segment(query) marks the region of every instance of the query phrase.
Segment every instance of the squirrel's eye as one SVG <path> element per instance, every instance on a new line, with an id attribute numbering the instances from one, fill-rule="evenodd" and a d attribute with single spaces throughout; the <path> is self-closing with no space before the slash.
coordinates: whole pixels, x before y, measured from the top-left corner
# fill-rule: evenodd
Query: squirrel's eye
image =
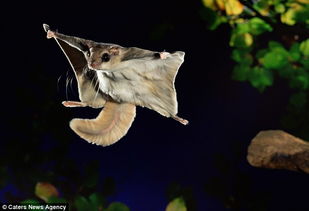
<path id="1" fill-rule="evenodd" d="M 110 59 L 110 55 L 108 53 L 104 53 L 102 56 L 102 58 L 101 58 L 103 62 L 108 62 Z"/>
<path id="2" fill-rule="evenodd" d="M 90 50 L 87 50 L 86 54 L 88 58 L 89 56 L 90 58 Z"/>

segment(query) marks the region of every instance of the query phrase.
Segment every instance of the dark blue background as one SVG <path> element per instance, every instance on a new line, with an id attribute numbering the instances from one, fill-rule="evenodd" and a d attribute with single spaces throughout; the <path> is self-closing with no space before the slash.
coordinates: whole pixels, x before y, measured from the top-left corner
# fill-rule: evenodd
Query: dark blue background
<path id="1" fill-rule="evenodd" d="M 222 202 L 205 191 L 205 185 L 220 174 L 215 162 L 218 155 L 233 163 L 223 180 L 232 193 L 238 189 L 239 173 L 248 175 L 251 182 L 249 188 L 251 193 L 259 192 L 268 197 L 268 210 L 308 210 L 307 201 L 309 183 L 308 176 L 299 173 L 284 171 L 257 169 L 250 166 L 246 160 L 246 151 L 251 139 L 261 130 L 272 129 L 280 129 L 280 117 L 284 114 L 289 95 L 289 91 L 283 81 L 276 81 L 274 86 L 262 94 L 248 84 L 231 80 L 231 74 L 234 63 L 230 60 L 229 28 L 224 26 L 213 32 L 207 30 L 205 24 L 198 14 L 201 5 L 199 1 L 145 1 L 141 2 L 123 1 L 77 1 L 73 3 L 44 1 L 36 4 L 25 3 L 8 6 L 9 15 L 2 15 L 2 45 L 8 50 L 2 51 L 2 85 L 3 103 L 6 107 L 3 111 L 3 143 L 16 132 L 13 124 L 9 125 L 4 122 L 9 119 L 19 122 L 18 118 L 26 118 L 29 113 L 34 112 L 31 104 L 27 104 L 27 97 L 20 95 L 22 89 L 36 90 L 35 96 L 39 99 L 49 97 L 37 85 L 39 79 L 28 75 L 29 69 L 40 67 L 46 76 L 54 85 L 55 98 L 49 99 L 59 104 L 48 110 L 56 116 L 59 110 L 67 110 L 67 122 L 59 122 L 63 129 L 62 134 L 73 137 L 70 144 L 68 157 L 72 157 L 77 164 L 94 160 L 100 160 L 100 174 L 102 178 L 110 176 L 115 179 L 117 192 L 109 199 L 124 202 L 134 211 L 157 211 L 164 210 L 167 204 L 166 189 L 173 182 L 192 189 L 199 210 L 227 210 Z M 66 100 L 65 87 L 65 79 L 57 80 L 59 76 L 65 77 L 67 71 L 72 75 L 68 62 L 54 41 L 46 39 L 41 23 L 46 23 L 63 33 L 103 42 L 115 43 L 124 46 L 135 46 L 147 49 L 160 51 L 164 50 L 169 51 L 181 50 L 186 52 L 185 61 L 180 69 L 175 83 L 179 101 L 179 115 L 191 121 L 186 127 L 171 119 L 167 119 L 150 110 L 142 108 L 137 108 L 137 117 L 127 135 L 114 145 L 105 148 L 92 145 L 81 139 L 71 132 L 68 125 L 69 120 L 76 117 L 94 117 L 99 111 L 86 108 L 80 109 L 62 108 L 61 101 Z M 160 39 L 152 39 L 159 24 L 167 26 Z M 51 135 L 54 131 L 52 123 L 45 140 L 47 147 L 52 145 L 53 139 Z M 77 89 L 67 93 L 70 100 L 76 99 Z M 32 138 L 25 134 L 24 141 Z M 253 198 L 247 200 L 259 200 Z"/>

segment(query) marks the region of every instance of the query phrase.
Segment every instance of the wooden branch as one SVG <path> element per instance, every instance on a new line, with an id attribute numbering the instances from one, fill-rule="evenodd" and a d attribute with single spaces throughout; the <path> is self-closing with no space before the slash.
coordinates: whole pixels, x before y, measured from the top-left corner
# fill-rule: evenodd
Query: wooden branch
<path id="1" fill-rule="evenodd" d="M 248 148 L 248 152 L 247 159 L 249 163 L 253 166 L 257 167 L 261 167 L 275 169 L 285 169 L 302 172 L 309 174 L 309 143 L 304 141 L 289 134 L 283 131 L 277 130 L 270 130 L 268 131 L 260 131 L 252 141 Z"/>
<path id="2" fill-rule="evenodd" d="M 263 20 L 270 25 L 274 27 L 274 23 L 275 24 L 277 23 L 269 17 L 267 16 L 262 15 L 259 11 L 254 8 L 252 2 L 250 3 L 246 0 L 239 0 L 239 2 L 245 6 L 250 10 L 255 13 L 255 16 L 258 17 Z"/>

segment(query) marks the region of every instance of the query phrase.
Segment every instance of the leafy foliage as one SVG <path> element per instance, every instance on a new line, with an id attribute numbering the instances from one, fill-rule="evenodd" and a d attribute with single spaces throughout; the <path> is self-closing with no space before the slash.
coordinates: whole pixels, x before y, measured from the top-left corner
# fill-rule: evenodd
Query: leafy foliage
<path id="1" fill-rule="evenodd" d="M 102 194 L 98 193 L 93 193 L 87 198 L 83 196 L 78 195 L 75 199 L 74 202 L 74 204 L 78 211 L 87 210 L 91 211 L 92 210 L 103 210 L 103 206 L 107 205 L 106 204 L 106 200 Z"/>
<path id="2" fill-rule="evenodd" d="M 207 23 L 210 30 L 216 29 L 220 24 L 225 23 L 229 24 L 231 28 L 231 35 L 229 45 L 233 48 L 231 57 L 236 63 L 233 71 L 232 78 L 239 81 L 247 81 L 262 93 L 268 87 L 272 86 L 277 78 L 281 78 L 287 81 L 289 86 L 295 93 L 291 96 L 289 110 L 298 109 L 307 107 L 309 110 L 309 105 L 308 101 L 309 95 L 309 41 L 308 37 L 309 31 L 309 0 L 259 0 L 255 1 L 241 0 L 204 0 L 202 1 L 206 9 L 201 11 L 202 17 Z M 304 116 L 301 121 L 309 122 L 309 117 Z M 208 19 L 204 18 L 210 16 L 213 18 Z M 304 137 L 309 138 L 309 133 Z M 205 13 L 212 14 L 207 16 Z"/>
<path id="3" fill-rule="evenodd" d="M 167 207 L 166 209 L 168 208 L 172 210 L 176 208 L 178 208 L 190 210 L 197 210 L 197 205 L 193 192 L 192 187 L 184 187 L 176 182 L 174 182 L 170 184 L 167 190 L 167 195 L 168 199 L 170 202 Z"/>
<path id="4" fill-rule="evenodd" d="M 54 197 L 58 197 L 59 195 L 59 194 L 56 188 L 52 185 L 48 183 L 42 183 L 40 182 L 36 184 L 35 189 L 35 195 L 39 198 L 46 202 L 47 202 L 49 198 Z"/>
<path id="5" fill-rule="evenodd" d="M 176 198 L 170 202 L 166 208 L 166 211 L 187 211 L 187 210 L 184 199 L 180 198 Z"/>
<path id="6" fill-rule="evenodd" d="M 76 195 L 72 202 L 58 197 L 59 192 L 56 187 L 49 183 L 43 182 L 45 183 L 40 182 L 36 184 L 35 191 L 36 196 L 42 200 L 47 203 L 69 203 L 72 210 L 83 211 L 95 211 L 99 210 L 112 211 L 131 211 L 125 204 L 118 202 L 113 202 L 108 205 L 106 199 L 103 194 L 97 192 L 93 193 L 87 197 L 80 195 Z M 31 204 L 36 205 L 43 203 L 36 199 L 29 199 L 21 202 L 23 204 Z"/>
<path id="7" fill-rule="evenodd" d="M 117 202 L 113 202 L 115 203 L 110 204 L 106 211 L 129 211 L 129 208 L 125 205 L 123 203 Z"/>
<path id="8" fill-rule="evenodd" d="M 64 198 L 60 198 L 58 189 L 53 185 L 49 183 L 45 182 L 38 182 L 35 187 L 35 195 L 40 199 L 47 203 L 69 203 L 71 210 L 84 211 L 96 211 L 100 210 L 105 211 L 130 211 L 129 207 L 124 204 L 120 202 L 113 202 L 108 205 L 106 198 L 102 193 L 96 192 L 91 194 L 87 197 L 80 195 L 76 195 L 72 200 L 74 201 L 68 201 Z M 186 206 L 185 201 L 181 196 L 172 200 L 166 207 L 166 211 L 188 211 Z M 29 199 L 19 202 L 22 204 L 26 204 L 39 205 L 44 203 L 37 199 Z"/>

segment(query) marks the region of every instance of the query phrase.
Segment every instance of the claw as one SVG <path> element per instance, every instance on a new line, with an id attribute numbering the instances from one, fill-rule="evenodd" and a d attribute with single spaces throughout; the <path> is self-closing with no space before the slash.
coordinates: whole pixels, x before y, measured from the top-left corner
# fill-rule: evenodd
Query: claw
<path id="1" fill-rule="evenodd" d="M 166 52 L 161 52 L 160 55 L 160 59 L 165 59 L 169 57 L 170 55 L 170 53 Z"/>
<path id="2" fill-rule="evenodd" d="M 181 123 L 184 125 L 186 125 L 190 122 L 188 120 L 181 118 L 177 116 L 176 116 L 172 117 L 172 118 Z"/>
<path id="3" fill-rule="evenodd" d="M 43 29 L 44 27 L 45 32 L 48 32 L 50 29 L 49 25 L 45 24 L 43 24 Z"/>
<path id="4" fill-rule="evenodd" d="M 63 101 L 62 104 L 66 107 L 85 107 L 88 105 L 86 103 L 73 101 Z"/>
<path id="5" fill-rule="evenodd" d="M 55 33 L 52 31 L 48 30 L 47 33 L 47 37 L 48 39 L 53 38 L 55 37 Z"/>

